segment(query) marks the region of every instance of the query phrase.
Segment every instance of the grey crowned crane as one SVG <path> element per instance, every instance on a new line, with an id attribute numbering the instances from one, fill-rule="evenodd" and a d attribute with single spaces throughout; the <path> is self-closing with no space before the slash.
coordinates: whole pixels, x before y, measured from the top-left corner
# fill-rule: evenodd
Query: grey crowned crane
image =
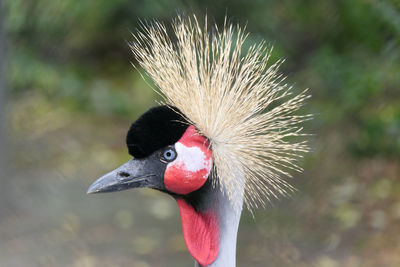
<path id="1" fill-rule="evenodd" d="M 100 178 L 90 186 L 88 193 L 98 193 L 145 187 L 155 189 L 168 194 L 176 200 L 179 208 L 185 243 L 197 266 L 229 267 L 235 266 L 237 234 L 243 203 L 250 209 L 262 206 L 272 198 L 287 194 L 294 189 L 281 177 L 290 176 L 289 170 L 302 171 L 296 162 L 308 148 L 307 144 L 297 138 L 303 136 L 301 124 L 311 116 L 294 114 L 309 96 L 306 91 L 294 95 L 290 87 L 283 82 L 284 78 L 278 74 L 279 61 L 271 65 L 267 64 L 271 51 L 264 43 L 250 46 L 244 54 L 243 45 L 247 36 L 241 28 L 225 24 L 221 31 L 215 26 L 210 30 L 207 26 L 201 27 L 195 16 L 185 18 L 178 16 L 172 24 L 173 34 L 172 39 L 163 23 L 156 22 L 142 26 L 131 46 L 139 64 L 153 80 L 164 100 L 162 105 L 150 109 L 132 124 L 127 134 L 126 142 L 133 159 Z"/>

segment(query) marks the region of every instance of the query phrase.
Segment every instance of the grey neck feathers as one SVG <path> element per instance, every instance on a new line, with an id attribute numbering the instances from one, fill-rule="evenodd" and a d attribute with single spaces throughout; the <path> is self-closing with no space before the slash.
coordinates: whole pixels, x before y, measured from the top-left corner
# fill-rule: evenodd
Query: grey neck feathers
<path id="1" fill-rule="evenodd" d="M 216 260 L 211 264 L 206 267 L 236 267 L 236 249 L 237 235 L 240 218 L 242 210 L 244 187 L 243 185 L 242 190 L 237 191 L 235 197 L 239 206 L 234 208 L 231 201 L 229 201 L 227 194 L 222 192 L 219 188 L 216 188 L 210 191 L 210 192 L 206 197 L 209 203 L 213 203 L 216 205 L 214 207 L 219 217 L 220 229 L 220 241 L 219 252 Z M 202 266 L 197 262 L 195 262 L 195 267 L 205 267 L 207 266 Z"/>

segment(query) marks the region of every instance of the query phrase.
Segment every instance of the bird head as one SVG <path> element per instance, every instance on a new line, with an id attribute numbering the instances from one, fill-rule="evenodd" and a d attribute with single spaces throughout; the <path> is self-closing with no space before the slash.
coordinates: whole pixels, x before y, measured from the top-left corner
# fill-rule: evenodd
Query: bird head
<path id="1" fill-rule="evenodd" d="M 200 135 L 195 127 L 189 124 L 176 108 L 165 105 L 148 110 L 132 124 L 127 134 L 126 143 L 130 154 L 133 158 L 121 166 L 96 180 L 88 189 L 88 193 L 104 193 L 142 187 L 155 189 L 167 193 L 175 198 L 180 209 L 183 232 L 186 244 L 192 256 L 205 267 L 214 261 L 218 253 L 219 226 L 217 214 L 210 206 L 199 200 L 204 192 L 213 190 L 209 177 L 212 170 L 213 160 L 209 142 L 206 137 Z"/>
<path id="2" fill-rule="evenodd" d="M 140 187 L 146 187 L 159 190 L 178 198 L 186 196 L 202 187 L 206 182 L 210 174 L 212 167 L 212 152 L 207 138 L 199 134 L 195 127 L 187 122 L 177 109 L 169 106 L 161 106 L 150 109 L 135 121 L 131 126 L 127 134 L 126 141 L 129 152 L 133 159 L 111 172 L 100 178 L 92 184 L 87 193 L 98 193 L 118 191 Z"/>

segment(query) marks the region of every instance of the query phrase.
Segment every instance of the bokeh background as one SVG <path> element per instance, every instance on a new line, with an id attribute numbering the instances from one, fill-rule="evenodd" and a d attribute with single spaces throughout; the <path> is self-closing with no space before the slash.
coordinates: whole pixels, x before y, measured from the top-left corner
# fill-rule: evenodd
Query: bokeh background
<path id="1" fill-rule="evenodd" d="M 94 179 L 129 159 L 124 142 L 125 134 L 130 124 L 140 114 L 155 104 L 156 95 L 130 64 L 135 61 L 127 45 L 140 18 L 170 21 L 177 11 L 197 14 L 200 18 L 207 14 L 221 26 L 226 13 L 233 23 L 247 24 L 250 44 L 265 39 L 274 46 L 273 60 L 284 57 L 286 61 L 281 70 L 298 91 L 309 87 L 313 96 L 303 111 L 316 114 L 315 119 L 306 125 L 306 130 L 315 135 L 309 138 L 313 151 L 301 163 L 305 170 L 291 181 L 298 189 L 291 198 L 273 202 L 266 210 L 258 210 L 253 214 L 244 211 L 238 238 L 237 266 L 400 266 L 400 0 L 348 0 L 326 1 L 314 0 L 292 1 L 287 0 L 229 1 L 205 0 L 113 0 L 3 0 L 1 20 L 2 95 L 0 105 L 2 124 L 0 153 L 2 157 L 0 193 L 0 266 L 72 266 L 76 267 L 127 266 L 192 266 L 192 260 L 185 248 L 176 204 L 171 197 L 149 190 L 133 190 L 112 194 L 86 196 L 86 189 Z"/>

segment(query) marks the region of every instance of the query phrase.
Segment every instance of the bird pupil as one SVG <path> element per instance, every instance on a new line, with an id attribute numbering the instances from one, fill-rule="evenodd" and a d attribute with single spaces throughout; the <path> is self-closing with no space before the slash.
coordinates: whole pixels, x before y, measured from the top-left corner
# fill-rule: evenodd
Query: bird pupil
<path id="1" fill-rule="evenodd" d="M 171 161 L 175 158 L 176 154 L 174 153 L 176 152 L 171 149 L 168 149 L 164 151 L 163 156 L 166 160 Z"/>

